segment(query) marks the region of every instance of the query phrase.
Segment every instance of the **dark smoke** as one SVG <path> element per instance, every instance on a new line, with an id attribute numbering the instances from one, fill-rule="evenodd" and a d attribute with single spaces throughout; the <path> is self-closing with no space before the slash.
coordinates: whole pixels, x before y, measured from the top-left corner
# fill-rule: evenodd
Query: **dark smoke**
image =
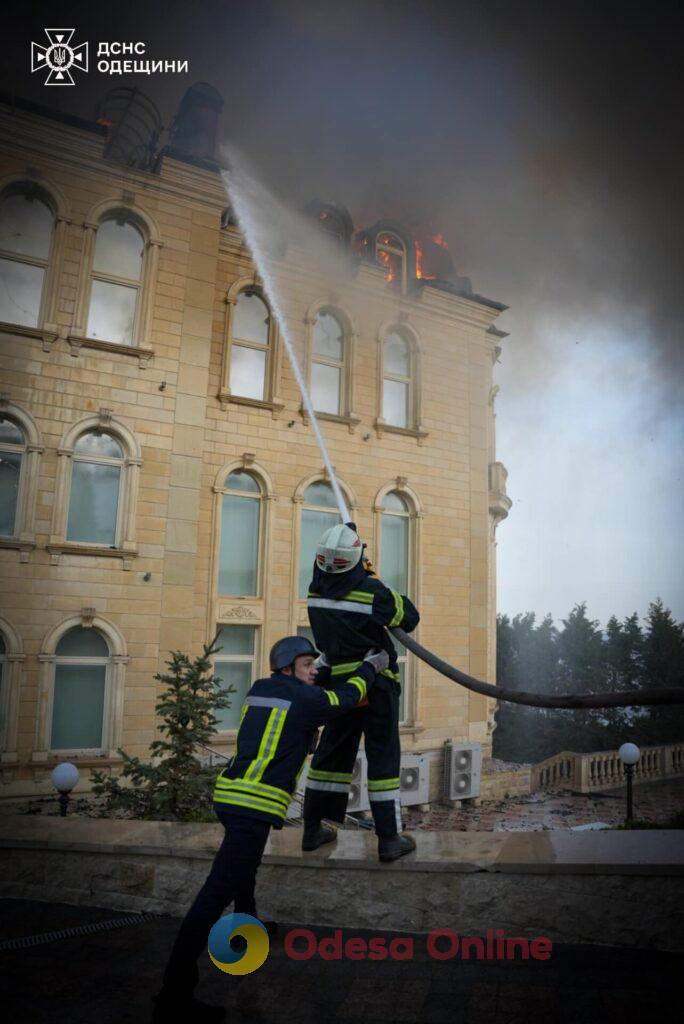
<path id="1" fill-rule="evenodd" d="M 682 15 L 673 4 L 592 3 L 376 2 L 322 0 L 189 4 L 125 3 L 96 11 L 90 3 L 59 4 L 61 20 L 77 26 L 81 39 L 144 39 L 150 56 L 189 58 L 192 75 L 134 80 L 158 102 L 167 125 L 187 84 L 207 79 L 226 96 L 222 133 L 250 154 L 272 187 L 298 206 L 317 194 L 347 204 L 358 228 L 386 214 L 447 235 L 459 274 L 471 276 L 474 288 L 512 306 L 502 325 L 514 332 L 511 345 L 527 374 L 549 373 L 545 327 L 550 316 L 577 324 L 578 341 L 587 322 L 640 325 L 652 348 L 654 369 L 664 386 L 680 383 L 682 364 L 680 313 L 684 170 L 681 109 Z M 99 92 L 126 81 L 92 74 L 88 88 L 44 90 L 28 71 L 28 42 L 55 20 L 55 4 L 36 4 L 14 14 L 3 48 L 7 61 L 2 88 L 90 115 Z"/>

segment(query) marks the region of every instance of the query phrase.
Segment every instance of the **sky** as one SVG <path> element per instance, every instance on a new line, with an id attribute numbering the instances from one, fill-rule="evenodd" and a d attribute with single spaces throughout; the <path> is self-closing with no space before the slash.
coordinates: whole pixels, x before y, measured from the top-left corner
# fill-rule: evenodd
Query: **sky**
<path id="1" fill-rule="evenodd" d="M 682 393 L 684 354 L 679 300 L 683 276 L 682 12 L 674 4 L 615 2 L 438 2 L 300 0 L 123 2 L 107 7 L 55 0 L 17 5 L 6 17 L 0 89 L 91 118 L 97 98 L 116 85 L 136 85 L 154 99 L 167 126 L 187 86 L 204 79 L 225 96 L 220 138 L 239 147 L 283 200 L 297 208 L 316 195 L 348 206 L 357 229 L 385 215 L 446 236 L 458 273 L 470 277 L 474 290 L 510 306 L 496 324 L 508 333 L 496 368 L 497 456 L 507 467 L 511 513 L 497 530 L 498 609 L 511 615 L 528 610 L 560 620 L 581 600 L 603 625 L 610 615 L 644 614 L 657 596 L 684 620 L 683 547 L 681 522 L 684 419 Z M 29 40 L 41 41 L 44 26 L 75 26 L 78 40 L 141 40 L 152 58 L 189 59 L 189 75 L 108 76 L 93 70 L 73 88 L 46 89 L 29 71 Z"/>

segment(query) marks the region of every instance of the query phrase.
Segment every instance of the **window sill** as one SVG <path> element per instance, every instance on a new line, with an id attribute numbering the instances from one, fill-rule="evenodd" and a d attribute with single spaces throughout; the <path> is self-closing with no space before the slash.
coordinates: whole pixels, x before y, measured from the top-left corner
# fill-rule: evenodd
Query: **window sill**
<path id="1" fill-rule="evenodd" d="M 119 558 L 123 560 L 122 568 L 129 571 L 132 567 L 132 560 L 138 556 L 137 549 L 126 549 L 78 543 L 79 542 L 62 542 L 50 543 L 46 546 L 52 557 L 52 565 L 60 565 L 60 558 L 62 554 L 85 555 L 100 557 Z"/>
<path id="2" fill-rule="evenodd" d="M 67 761 L 83 767 L 91 766 L 95 767 L 104 766 L 117 766 L 123 764 L 123 759 L 120 755 L 110 753 L 104 750 L 100 752 L 94 750 L 82 751 L 65 751 L 55 752 L 49 751 L 34 752 L 30 758 L 30 765 L 35 769 L 51 770 L 59 764 Z"/>
<path id="3" fill-rule="evenodd" d="M 218 393 L 218 398 L 222 409 L 225 410 L 230 403 L 264 409 L 271 411 L 274 419 L 278 416 L 279 412 L 284 408 L 284 402 L 275 396 L 272 400 L 263 400 L 242 396 L 232 394 L 228 389 L 222 388 Z"/>
<path id="4" fill-rule="evenodd" d="M 349 429 L 349 433 L 354 433 L 356 426 L 361 422 L 360 418 L 352 412 L 345 415 L 334 414 L 315 410 L 317 419 L 323 421 L 337 423 L 346 425 Z M 302 420 L 305 425 L 309 424 L 310 418 L 305 407 L 301 406 L 299 410 Z"/>
<path id="5" fill-rule="evenodd" d="M 0 333 L 19 335 L 40 340 L 44 351 L 49 352 L 59 336 L 57 331 L 6 322 L 0 322 Z"/>
<path id="6" fill-rule="evenodd" d="M 399 729 L 400 735 L 406 736 L 410 736 L 415 740 L 419 734 L 425 731 L 425 727 L 419 722 L 411 724 L 406 723 L 400 724 Z"/>
<path id="7" fill-rule="evenodd" d="M 71 348 L 71 355 L 77 357 L 81 348 L 87 348 L 119 355 L 124 355 L 139 359 L 140 368 L 145 368 L 154 355 L 154 350 L 134 345 L 128 345 L 100 340 L 77 335 L 68 335 L 67 340 Z"/>
<path id="8" fill-rule="evenodd" d="M 389 424 L 380 418 L 377 418 L 374 424 L 379 438 L 385 433 L 395 434 L 401 436 L 415 438 L 420 446 L 424 440 L 430 434 L 421 427 L 413 428 L 405 428 Z"/>
<path id="9" fill-rule="evenodd" d="M 37 543 L 32 539 L 23 539 L 15 537 L 0 537 L 0 549 L 11 549 L 20 551 L 19 561 L 24 563 L 29 561 L 30 552 L 35 549 Z"/>

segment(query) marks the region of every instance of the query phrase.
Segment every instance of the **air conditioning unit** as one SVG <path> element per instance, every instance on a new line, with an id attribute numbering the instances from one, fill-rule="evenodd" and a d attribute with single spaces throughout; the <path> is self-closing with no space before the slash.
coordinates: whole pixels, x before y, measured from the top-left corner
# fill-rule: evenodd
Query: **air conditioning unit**
<path id="1" fill-rule="evenodd" d="M 401 759 L 400 774 L 401 806 L 406 806 L 429 803 L 429 761 L 427 756 L 416 754 L 402 754 Z"/>
<path id="2" fill-rule="evenodd" d="M 475 798 L 479 795 L 480 785 L 482 754 L 481 744 L 476 742 L 455 743 L 451 740 L 446 740 L 444 747 L 444 781 L 443 794 L 445 800 L 459 800 Z"/>
<path id="3" fill-rule="evenodd" d="M 347 808 L 348 814 L 371 809 L 368 795 L 367 778 L 367 761 L 364 753 L 360 752 L 357 756 L 352 774 L 350 793 Z"/>

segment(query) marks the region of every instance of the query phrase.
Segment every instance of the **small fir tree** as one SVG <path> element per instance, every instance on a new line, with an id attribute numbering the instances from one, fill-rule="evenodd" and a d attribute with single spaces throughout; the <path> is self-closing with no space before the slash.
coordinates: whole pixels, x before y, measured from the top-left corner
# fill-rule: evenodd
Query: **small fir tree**
<path id="1" fill-rule="evenodd" d="M 180 651 L 171 652 L 167 673 L 155 674 L 155 679 L 166 686 L 157 699 L 156 712 L 163 722 L 157 727 L 162 737 L 150 744 L 151 761 L 145 762 L 118 749 L 124 763 L 120 776 L 111 778 L 100 771 L 92 770 L 93 795 L 105 797 L 103 814 L 122 808 L 141 818 L 190 821 L 212 819 L 211 795 L 216 769 L 203 765 L 198 756 L 202 751 L 202 745 L 207 745 L 219 722 L 214 712 L 230 707 L 229 694 L 235 692 L 233 686 L 223 687 L 220 678 L 213 674 L 211 659 L 221 648 L 217 646 L 218 634 L 209 646 L 205 645 L 202 654 L 192 660 Z M 122 785 L 122 779 L 129 780 L 129 785 Z"/>

